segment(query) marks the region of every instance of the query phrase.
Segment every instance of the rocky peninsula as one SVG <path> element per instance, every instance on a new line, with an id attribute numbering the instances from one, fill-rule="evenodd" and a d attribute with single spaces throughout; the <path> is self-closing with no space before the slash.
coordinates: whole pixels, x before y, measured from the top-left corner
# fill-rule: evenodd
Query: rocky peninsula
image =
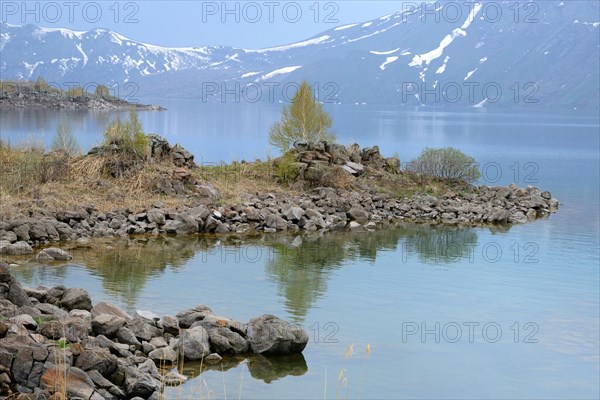
<path id="1" fill-rule="evenodd" d="M 361 149 L 358 145 L 347 147 L 322 143 L 311 145 L 298 144 L 289 155 L 269 162 L 241 163 L 230 165 L 197 166 L 191 153 L 177 145 L 172 147 L 162 137 L 150 136 L 151 151 L 149 160 L 120 160 L 113 157 L 114 148 L 93 148 L 88 155 L 67 162 L 67 167 L 80 171 L 85 178 L 73 182 L 81 193 L 75 202 L 64 201 L 60 194 L 73 198 L 66 184 L 52 187 L 48 193 L 43 193 L 39 187 L 33 189 L 29 198 L 11 204 L 4 201 L 0 218 L 0 254 L 22 254 L 34 252 L 32 247 L 81 238 L 135 235 L 246 234 L 254 232 L 287 232 L 294 233 L 348 229 L 373 229 L 387 223 L 420 222 L 475 226 L 495 224 L 518 224 L 545 217 L 556 211 L 559 204 L 550 193 L 531 186 L 520 188 L 514 185 L 506 187 L 477 186 L 460 183 L 429 181 L 400 169 L 398 160 L 382 158 L 377 147 Z M 140 189 L 128 189 L 129 179 L 138 183 L 143 179 Z M 281 184 L 282 172 L 292 175 L 288 182 Z"/>
<path id="2" fill-rule="evenodd" d="M 130 102 L 118 97 L 108 95 L 108 88 L 105 95 L 100 95 L 87 92 L 80 88 L 81 90 L 74 89 L 67 91 L 62 90 L 46 85 L 42 87 L 31 82 L 16 82 L 10 83 L 4 82 L 0 82 L 0 109 L 41 109 L 92 110 L 105 110 L 109 111 L 122 110 L 127 110 L 133 107 L 137 110 L 144 111 L 163 111 L 165 108 L 155 105 L 140 104 L 136 102 Z"/>

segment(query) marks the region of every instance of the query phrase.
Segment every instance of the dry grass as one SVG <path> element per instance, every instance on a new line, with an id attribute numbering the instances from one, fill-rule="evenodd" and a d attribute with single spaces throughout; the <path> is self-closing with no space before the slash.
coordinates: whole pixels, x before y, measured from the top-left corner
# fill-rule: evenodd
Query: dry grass
<path id="1" fill-rule="evenodd" d="M 192 195 L 160 195 L 155 190 L 155 182 L 162 177 L 171 177 L 175 167 L 169 160 L 158 162 L 113 153 L 72 158 L 61 152 L 46 153 L 34 148 L 17 148 L 0 144 L 0 207 L 6 214 L 18 210 L 42 208 L 59 210 L 75 206 L 93 206 L 104 213 L 122 208 L 130 208 L 135 211 L 145 209 L 155 200 L 159 200 L 169 208 L 179 208 L 189 205 L 196 198 Z M 330 166 L 316 177 L 308 178 L 304 187 L 294 182 L 282 182 L 277 175 L 276 160 L 262 162 L 203 165 L 189 170 L 192 177 L 191 182 L 202 184 L 210 183 L 219 191 L 220 197 L 215 201 L 216 205 L 230 205 L 243 203 L 250 196 L 272 193 L 276 195 L 296 195 L 307 188 L 325 186 L 348 190 L 367 187 L 372 191 L 399 198 L 410 197 L 416 193 L 440 195 L 450 190 L 461 192 L 463 187 L 409 173 L 391 174 L 367 168 L 364 175 L 358 178 L 349 175 L 336 166 Z M 193 193 L 194 185 L 188 182 L 185 186 L 189 193 Z"/>

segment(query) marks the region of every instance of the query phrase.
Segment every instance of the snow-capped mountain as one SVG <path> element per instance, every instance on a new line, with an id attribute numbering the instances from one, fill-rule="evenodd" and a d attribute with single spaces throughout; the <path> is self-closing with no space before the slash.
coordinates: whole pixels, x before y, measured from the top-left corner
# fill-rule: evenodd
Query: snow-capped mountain
<path id="1" fill-rule="evenodd" d="M 567 1 L 521 2 L 518 7 L 511 1 L 474 3 L 448 2 L 424 5 L 369 21 L 334 28 L 301 42 L 272 48 L 255 50 L 216 46 L 176 48 L 165 48 L 129 39 L 112 31 L 97 29 L 85 32 L 33 26 L 0 25 L 0 72 L 3 79 L 35 79 L 40 75 L 50 82 L 97 82 L 111 86 L 134 82 L 139 88 L 138 96 L 195 97 L 220 101 L 268 100 L 277 101 L 294 90 L 283 90 L 306 78 L 315 85 L 323 102 L 420 105 L 463 105 L 484 106 L 521 104 L 556 107 L 598 108 L 600 77 L 600 8 L 596 1 Z"/>

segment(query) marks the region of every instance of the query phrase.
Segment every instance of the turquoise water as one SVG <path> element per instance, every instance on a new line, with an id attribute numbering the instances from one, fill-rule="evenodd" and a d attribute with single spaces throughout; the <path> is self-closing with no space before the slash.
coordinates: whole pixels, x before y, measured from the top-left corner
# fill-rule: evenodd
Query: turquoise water
<path id="1" fill-rule="evenodd" d="M 171 314 L 202 302 L 218 313 L 244 321 L 264 313 L 273 313 L 304 327 L 312 337 L 301 360 L 232 360 L 223 368 L 204 372 L 181 389 L 184 398 L 195 396 L 195 389 L 209 397 L 270 398 L 598 398 L 600 394 L 599 216 L 599 124 L 597 115 L 427 111 L 423 112 L 339 108 L 332 111 L 341 143 L 379 144 L 386 154 L 398 152 L 403 162 L 416 156 L 423 147 L 452 145 L 474 156 L 486 170 L 482 184 L 534 184 L 552 192 L 562 203 L 559 212 L 546 219 L 508 229 L 436 229 L 425 226 L 406 226 L 375 232 L 325 234 L 296 240 L 282 235 L 245 240 L 200 238 L 134 243 L 99 243 L 100 251 L 78 249 L 73 264 L 47 267 L 31 263 L 15 268 L 17 275 L 29 285 L 60 283 L 87 288 L 95 301 L 110 300 L 130 310 L 138 308 Z M 210 154 L 216 161 L 264 156 L 265 130 L 279 110 L 274 106 L 244 107 L 239 114 L 230 105 L 208 117 L 206 110 L 193 114 L 193 103 L 165 104 L 170 111 L 160 114 L 143 114 L 144 126 L 185 144 L 201 159 Z M 84 114 L 80 123 L 91 128 L 96 117 Z M 3 114 L 3 138 L 10 134 Z M 81 137 L 98 140 L 91 129 Z"/>

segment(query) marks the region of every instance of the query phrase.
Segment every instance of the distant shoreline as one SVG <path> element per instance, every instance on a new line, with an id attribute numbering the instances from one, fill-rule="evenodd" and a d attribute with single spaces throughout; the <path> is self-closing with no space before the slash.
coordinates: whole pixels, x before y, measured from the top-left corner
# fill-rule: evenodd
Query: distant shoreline
<path id="1" fill-rule="evenodd" d="M 78 110 L 105 110 L 109 111 L 120 110 L 127 110 L 133 107 L 139 111 L 163 111 L 167 109 L 157 105 L 141 104 L 129 102 L 125 100 L 108 94 L 108 88 L 105 89 L 106 93 L 102 95 L 90 93 L 79 87 L 73 88 L 68 91 L 64 91 L 50 86 L 45 83 L 24 81 L 22 82 L 0 82 L 0 109 L 55 109 Z"/>

